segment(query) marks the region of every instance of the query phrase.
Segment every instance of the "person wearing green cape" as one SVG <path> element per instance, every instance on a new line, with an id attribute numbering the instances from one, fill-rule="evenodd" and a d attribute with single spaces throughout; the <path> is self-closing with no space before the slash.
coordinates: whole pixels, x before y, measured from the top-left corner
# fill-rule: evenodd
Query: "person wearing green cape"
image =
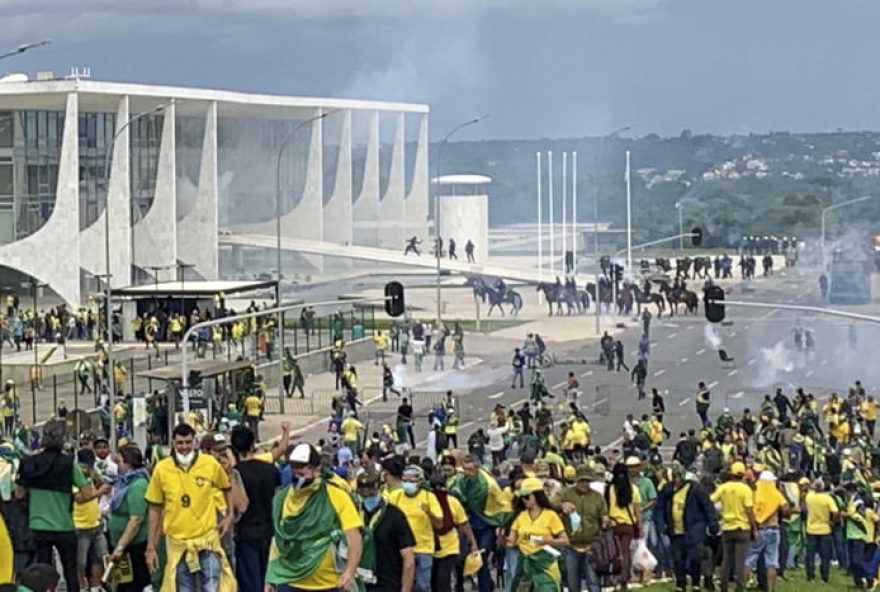
<path id="1" fill-rule="evenodd" d="M 529 592 L 556 592 L 560 590 L 561 574 L 558 558 L 560 554 L 552 547 L 566 547 L 569 543 L 569 539 L 559 515 L 554 511 L 544 490 L 544 485 L 541 479 L 531 477 L 523 480 L 516 493 L 515 509 L 519 510 L 512 524 L 507 540 L 507 547 L 516 548 L 521 552 L 511 589 L 518 590 L 520 586 L 527 583 Z"/>
<path id="2" fill-rule="evenodd" d="M 289 461 L 293 475 L 293 483 L 277 492 L 272 503 L 272 516 L 274 531 L 266 577 L 267 589 L 280 592 L 319 591 L 348 591 L 360 589 L 360 582 L 356 581 L 357 570 L 362 554 L 362 530 L 364 523 L 349 493 L 322 476 L 320 468 L 321 458 L 319 451 L 308 444 L 298 444 L 290 454 Z"/>

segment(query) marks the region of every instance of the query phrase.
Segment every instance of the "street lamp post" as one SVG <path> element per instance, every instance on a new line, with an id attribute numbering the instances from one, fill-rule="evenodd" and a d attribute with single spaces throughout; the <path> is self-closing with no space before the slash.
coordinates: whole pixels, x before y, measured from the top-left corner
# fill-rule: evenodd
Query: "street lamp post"
<path id="1" fill-rule="evenodd" d="M 440 209 L 439 204 L 440 192 L 440 184 L 441 160 L 444 147 L 452 136 L 461 130 L 465 128 L 478 123 L 488 117 L 488 114 L 484 114 L 459 124 L 450 130 L 439 144 L 437 153 L 436 176 L 433 184 L 434 194 L 435 255 L 436 259 L 436 316 L 439 327 L 442 318 L 441 291 L 441 254 L 439 246 L 440 234 Z"/>
<path id="2" fill-rule="evenodd" d="M 675 207 L 678 211 L 679 237 L 679 250 L 683 251 L 684 247 L 683 215 L 683 202 L 679 201 L 675 203 Z"/>
<path id="3" fill-rule="evenodd" d="M 862 202 L 873 199 L 879 196 L 873 195 L 866 195 L 836 204 L 824 208 L 821 213 L 821 241 L 822 259 L 823 263 L 822 266 L 824 271 L 826 265 L 826 215 L 831 211 L 853 204 Z"/>
<path id="4" fill-rule="evenodd" d="M 110 162 L 117 140 L 135 122 L 146 117 L 163 111 L 169 104 L 163 103 L 149 110 L 130 117 L 116 132 L 106 149 L 104 161 L 104 177 L 105 199 L 104 215 L 105 269 L 105 323 L 107 335 L 107 358 L 109 393 L 111 405 L 110 421 L 111 427 L 111 443 L 114 450 L 116 446 L 117 435 L 115 415 L 112 411 L 112 406 L 115 396 L 115 386 L 113 350 L 113 339 L 111 289 L 111 282 L 112 278 L 110 260 L 111 247 L 110 242 Z"/>
<path id="5" fill-rule="evenodd" d="M 281 196 L 282 192 L 281 181 L 281 175 L 282 159 L 285 148 L 291 143 L 301 129 L 315 121 L 326 118 L 331 112 L 325 112 L 300 122 L 283 139 L 278 150 L 276 168 L 276 196 L 275 203 L 276 225 L 276 284 L 275 291 L 276 307 L 281 307 L 282 303 L 281 299 L 282 293 L 281 285 L 282 277 L 282 246 L 281 223 Z M 279 351 L 279 363 L 283 365 L 285 344 L 284 333 L 283 312 L 279 312 L 277 318 Z M 282 415 L 285 411 L 282 381 L 279 379 L 279 394 L 280 408 Z M 279 378 L 282 374 L 279 370 Z"/>

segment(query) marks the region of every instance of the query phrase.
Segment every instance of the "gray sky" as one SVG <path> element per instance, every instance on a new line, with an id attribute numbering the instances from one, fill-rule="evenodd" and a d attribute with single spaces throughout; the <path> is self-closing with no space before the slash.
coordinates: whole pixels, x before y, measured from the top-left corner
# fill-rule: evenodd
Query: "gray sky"
<path id="1" fill-rule="evenodd" d="M 487 111 L 491 117 L 462 136 L 475 138 L 566 137 L 603 134 L 630 123 L 634 134 L 677 134 L 685 127 L 697 132 L 743 133 L 775 130 L 808 131 L 879 129 L 877 61 L 880 51 L 880 2 L 873 0 L 149 0 L 0 0 L 0 47 L 51 37 L 53 45 L 4 62 L 0 72 L 50 69 L 61 75 L 74 65 L 91 66 L 94 78 L 224 88 L 274 93 L 416 101 L 432 105 L 432 137 L 461 121 Z"/>

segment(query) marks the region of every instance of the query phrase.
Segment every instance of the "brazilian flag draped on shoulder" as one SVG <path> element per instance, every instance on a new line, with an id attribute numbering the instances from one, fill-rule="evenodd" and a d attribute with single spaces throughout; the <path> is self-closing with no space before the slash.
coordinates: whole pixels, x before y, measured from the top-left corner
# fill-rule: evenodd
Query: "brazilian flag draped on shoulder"
<path id="1" fill-rule="evenodd" d="M 555 592 L 559 589 L 559 585 L 549 572 L 550 568 L 557 562 L 557 558 L 546 551 L 541 550 L 532 554 L 521 554 L 518 560 L 516 572 L 513 580 L 512 589 L 517 590 L 524 586 L 530 592 Z"/>
<path id="2" fill-rule="evenodd" d="M 480 468 L 475 479 L 469 479 L 463 474 L 456 475 L 453 479 L 450 488 L 462 501 L 466 509 L 491 526 L 499 527 L 507 524 L 513 516 L 512 508 L 497 482 L 488 471 Z"/>
<path id="3" fill-rule="evenodd" d="M 309 487 L 315 487 L 297 514 L 284 516 L 284 505 L 292 486 L 287 486 L 276 493 L 272 505 L 272 514 L 274 530 L 274 543 L 267 569 L 266 582 L 274 585 L 293 584 L 306 578 L 316 571 L 329 549 L 343 539 L 344 535 L 341 530 L 338 517 L 328 495 L 326 482 L 321 479 Z"/>

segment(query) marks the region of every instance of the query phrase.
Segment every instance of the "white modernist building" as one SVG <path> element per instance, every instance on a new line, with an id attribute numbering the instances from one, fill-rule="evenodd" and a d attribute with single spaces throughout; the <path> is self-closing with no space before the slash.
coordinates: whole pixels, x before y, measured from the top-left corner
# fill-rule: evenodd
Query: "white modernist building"
<path id="1" fill-rule="evenodd" d="M 316 241 L 401 249 L 407 236 L 428 234 L 428 107 L 424 105 L 324 98 L 308 98 L 73 79 L 56 80 L 44 75 L 35 80 L 0 81 L 0 266 L 44 282 L 72 307 L 80 305 L 85 288 L 106 272 L 105 241 L 109 237 L 111 286 L 124 287 L 152 277 L 167 280 L 187 271 L 203 279 L 219 278 L 218 235 L 220 229 L 263 235 L 276 234 L 276 210 L 281 212 L 281 236 Z M 162 109 L 129 123 L 130 119 L 164 105 Z M 112 144 L 109 172 L 103 163 Z M 105 216 L 109 216 L 110 232 L 105 237 Z M 278 150 L 287 141 L 282 157 Z"/>
<path id="2" fill-rule="evenodd" d="M 440 235 L 448 245 L 449 238 L 455 240 L 457 255 L 464 257 L 465 245 L 469 239 L 475 246 L 475 255 L 484 260 L 489 256 L 489 207 L 488 188 L 492 181 L 490 177 L 473 174 L 454 174 L 442 176 L 432 179 L 439 202 L 439 229 Z"/>

